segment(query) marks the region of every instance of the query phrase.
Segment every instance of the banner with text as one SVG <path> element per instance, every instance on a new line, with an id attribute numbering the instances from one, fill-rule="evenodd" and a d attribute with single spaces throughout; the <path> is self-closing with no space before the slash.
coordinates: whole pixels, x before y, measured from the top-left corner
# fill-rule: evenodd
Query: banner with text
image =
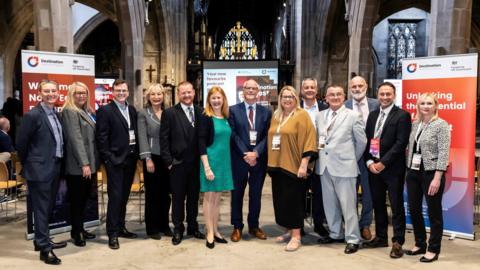
<path id="1" fill-rule="evenodd" d="M 58 83 L 58 87 L 60 94 L 59 100 L 57 101 L 56 108 L 59 112 L 67 96 L 68 86 L 75 81 L 79 81 L 84 83 L 88 86 L 90 93 L 90 103 L 92 107 L 95 105 L 95 86 L 94 82 L 95 76 L 95 71 L 94 56 L 37 51 L 22 50 L 21 54 L 22 66 L 22 89 L 23 109 L 24 113 L 29 111 L 38 104 L 41 99 L 39 95 L 39 90 L 40 82 L 45 79 L 52 80 Z M 70 222 L 69 210 L 70 208 L 66 184 L 64 179 L 61 179 L 56 197 L 55 204 L 50 222 L 50 227 L 51 233 L 64 232 L 69 230 Z M 99 224 L 98 203 L 96 184 L 92 188 L 86 207 L 85 220 L 87 226 Z M 31 206 L 31 201 L 29 196 L 27 196 L 27 239 L 33 238 L 34 229 L 33 225 L 34 221 L 33 210 Z"/>
<path id="2" fill-rule="evenodd" d="M 467 54 L 407 59 L 402 59 L 402 66 L 403 91 L 402 95 L 403 108 L 411 113 L 413 119 L 416 112 L 416 103 L 419 96 L 423 93 L 430 92 L 436 94 L 439 101 L 439 116 L 449 123 L 451 132 L 451 144 L 448 169 L 446 173 L 446 180 L 445 189 L 442 201 L 445 233 L 468 239 L 474 239 L 474 228 L 473 224 L 474 208 L 475 137 L 476 125 L 476 102 L 478 54 Z M 424 201 L 423 210 L 426 225 L 429 226 L 427 207 Z M 406 190 L 405 193 L 405 204 L 407 212 L 407 223 L 411 224 L 408 208 Z"/>

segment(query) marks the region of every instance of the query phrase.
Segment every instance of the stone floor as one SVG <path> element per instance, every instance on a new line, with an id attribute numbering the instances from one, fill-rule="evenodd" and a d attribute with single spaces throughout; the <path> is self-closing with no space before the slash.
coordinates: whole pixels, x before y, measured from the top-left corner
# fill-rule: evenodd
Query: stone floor
<path id="1" fill-rule="evenodd" d="M 362 249 L 352 255 L 343 254 L 344 244 L 338 244 L 323 246 L 316 245 L 316 238 L 307 225 L 309 235 L 303 238 L 304 245 L 296 252 L 289 253 L 284 251 L 284 245 L 275 243 L 274 238 L 283 232 L 275 223 L 272 208 L 270 181 L 265 182 L 261 220 L 262 227 L 270 237 L 264 241 L 252 239 L 248 235 L 239 243 L 217 244 L 213 250 L 207 249 L 204 241 L 186 238 L 179 246 L 173 246 L 169 238 L 164 237 L 160 241 L 145 239 L 144 224 L 139 224 L 138 200 L 132 197 L 129 206 L 127 228 L 139 234 L 139 238 L 132 240 L 120 239 L 121 248 L 115 251 L 108 248 L 104 223 L 100 226 L 91 229 L 99 236 L 82 249 L 70 243 L 66 248 L 55 251 L 62 260 L 62 265 L 57 268 L 70 269 L 106 269 L 110 270 L 137 269 L 303 269 L 367 269 L 371 270 L 440 269 L 480 269 L 480 242 L 459 239 L 449 240 L 446 236 L 443 240 L 442 253 L 438 262 L 427 264 L 418 262 L 419 257 L 405 257 L 395 260 L 388 258 L 389 248 L 370 250 Z M 3 269 L 51 269 L 54 267 L 43 264 L 38 258 L 38 253 L 33 251 L 32 242 L 25 240 L 26 219 L 25 203 L 20 201 L 16 219 L 6 218 L 4 208 L 0 214 L 0 264 Z M 221 220 L 221 231 L 227 239 L 232 229 L 229 223 L 229 194 L 227 193 L 222 197 Z M 55 240 L 69 240 L 69 233 L 55 235 Z M 406 247 L 413 245 L 413 233 L 407 233 Z M 200 213 L 198 222 L 202 223 L 202 214 Z"/>

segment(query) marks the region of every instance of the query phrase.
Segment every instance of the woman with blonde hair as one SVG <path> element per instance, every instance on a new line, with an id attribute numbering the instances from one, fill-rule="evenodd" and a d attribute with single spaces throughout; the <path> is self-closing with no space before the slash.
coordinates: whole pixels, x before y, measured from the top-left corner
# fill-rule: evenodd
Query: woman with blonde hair
<path id="1" fill-rule="evenodd" d="M 86 84 L 77 81 L 71 84 L 68 89 L 67 97 L 62 110 L 62 116 L 66 139 L 65 162 L 65 173 L 70 201 L 71 219 L 71 235 L 73 242 L 76 246 L 85 246 L 85 239 L 94 239 L 95 235 L 86 231 L 83 226 L 86 204 L 91 191 L 95 187 L 96 181 L 96 172 L 99 167 L 99 158 L 95 141 L 95 119 L 94 112 L 90 105 L 90 92 Z"/>
<path id="2" fill-rule="evenodd" d="M 438 259 L 441 247 L 441 242 L 443 231 L 442 199 L 445 186 L 445 174 L 448 168 L 449 154 L 451 139 L 449 124 L 438 116 L 438 98 L 432 93 L 425 93 L 420 96 L 417 101 L 417 108 L 415 117 L 410 135 L 407 158 L 407 173 L 406 178 L 409 208 L 414 231 L 415 245 L 412 249 L 404 251 L 406 255 L 415 255 L 424 254 L 420 259 L 421 262 L 432 262 Z M 422 203 L 424 196 L 428 209 L 428 215 L 430 223 L 430 236 L 427 247 L 425 225 L 422 210 Z"/>
<path id="3" fill-rule="evenodd" d="M 162 233 L 166 236 L 172 236 L 173 234 L 169 226 L 169 211 L 171 202 L 170 195 L 169 172 L 160 156 L 160 133 L 162 113 L 166 107 L 166 94 L 164 88 L 159 84 L 153 84 L 148 87 L 144 94 L 144 109 L 139 111 L 137 122 L 139 140 L 140 158 L 144 161 L 143 165 L 145 188 L 145 216 L 146 232 L 149 237 L 156 240 L 162 239 L 160 233 Z"/>
<path id="4" fill-rule="evenodd" d="M 275 216 L 276 223 L 281 226 L 287 229 L 287 233 L 276 238 L 278 242 L 289 242 L 285 248 L 286 251 L 296 251 L 301 245 L 301 235 L 300 231 L 303 226 L 303 221 L 305 214 L 305 182 L 307 175 L 307 167 L 309 162 L 318 156 L 316 145 L 316 132 L 312 122 L 308 113 L 299 107 L 299 99 L 295 90 L 292 86 L 286 86 L 281 89 L 279 96 L 279 105 L 272 118 L 270 128 L 268 132 L 268 172 L 272 179 L 272 192 Z"/>
<path id="5" fill-rule="evenodd" d="M 205 111 L 200 120 L 199 131 L 199 149 L 201 161 L 200 172 L 200 186 L 201 192 L 204 192 L 203 203 L 203 210 L 206 226 L 206 246 L 211 249 L 215 247 L 215 242 L 220 243 L 227 243 L 218 230 L 218 225 L 221 191 L 233 191 L 233 181 L 231 165 L 230 148 L 230 140 L 232 131 L 228 122 L 229 110 L 227 99 L 223 89 L 217 86 L 213 86 L 208 92 Z"/>

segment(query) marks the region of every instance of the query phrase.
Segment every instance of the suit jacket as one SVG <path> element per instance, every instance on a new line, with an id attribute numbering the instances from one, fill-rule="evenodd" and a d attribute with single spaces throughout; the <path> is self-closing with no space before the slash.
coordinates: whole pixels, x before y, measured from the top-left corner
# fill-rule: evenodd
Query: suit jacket
<path id="1" fill-rule="evenodd" d="M 12 140 L 8 134 L 2 131 L 0 131 L 0 153 L 3 152 L 14 152 L 15 150 L 13 146 Z"/>
<path id="2" fill-rule="evenodd" d="M 426 171 L 438 170 L 441 171 L 446 171 L 448 166 L 451 139 L 450 128 L 448 124 L 445 120 L 439 118 L 434 121 L 432 121 L 423 129 L 420 141 L 420 147 L 422 159 L 422 163 Z M 413 123 L 409 139 L 407 167 L 410 169 L 414 147 L 416 133 L 419 126 L 419 121 Z"/>
<path id="3" fill-rule="evenodd" d="M 249 131 L 250 127 L 247 115 L 245 104 L 242 102 L 230 107 L 229 123 L 232 130 L 231 150 L 232 169 L 234 180 L 239 180 L 244 179 L 250 167 L 250 165 L 244 161 L 243 157 L 245 152 L 257 151 L 258 155 L 257 164 L 252 168 L 255 170 L 262 170 L 266 171 L 267 163 L 267 139 L 272 115 L 269 109 L 259 104 L 256 105 L 255 122 L 255 129 L 257 132 L 257 138 L 255 146 L 250 145 Z"/>
<path id="4" fill-rule="evenodd" d="M 379 103 L 377 99 L 369 98 L 367 96 L 367 101 L 369 109 L 369 112 L 371 112 L 378 109 L 380 107 Z M 354 100 L 350 99 L 346 101 L 345 102 L 345 106 L 349 109 L 351 109 L 355 111 L 356 107 L 354 110 L 353 105 L 353 101 Z"/>
<path id="5" fill-rule="evenodd" d="M 160 133 L 160 145 L 162 158 L 166 166 L 174 165 L 182 163 L 185 160 L 191 160 L 198 159 L 199 155 L 198 148 L 198 133 L 201 116 L 204 110 L 194 104 L 195 127 L 193 127 L 189 121 L 187 116 L 183 110 L 180 103 L 173 107 L 166 109 L 162 115 Z"/>
<path id="6" fill-rule="evenodd" d="M 317 106 L 319 111 L 321 111 L 325 110 L 329 108 L 329 105 L 320 100 L 317 100 Z M 304 103 L 302 98 L 300 101 L 300 107 L 303 108 L 304 108 Z"/>
<path id="7" fill-rule="evenodd" d="M 390 176 L 397 176 L 404 173 L 405 169 L 405 150 L 408 143 L 408 139 L 411 128 L 410 114 L 407 112 L 394 105 L 384 122 L 382 132 L 380 136 L 380 161 L 385 165 L 385 169 L 379 174 L 387 177 Z M 369 114 L 366 126 L 367 145 L 364 154 L 364 160 L 366 161 L 371 160 L 376 162 L 379 161 L 370 154 L 370 140 L 374 138 L 377 120 L 380 114 L 380 109 L 377 109 Z"/>
<path id="8" fill-rule="evenodd" d="M 357 162 L 363 154 L 366 144 L 366 139 L 363 120 L 359 114 L 349 109 L 343 107 L 337 110 L 337 117 L 327 136 L 324 149 L 319 151 L 319 158 L 316 164 L 316 173 L 322 175 L 327 167 L 331 176 L 342 177 L 356 177 L 360 174 Z M 331 110 L 325 110 L 318 113 L 316 119 L 317 135 L 319 136 L 327 127 L 327 123 L 326 115 Z"/>
<path id="9" fill-rule="evenodd" d="M 138 141 L 137 118 L 137 113 L 134 107 L 129 105 L 128 108 L 130 120 L 130 130 L 133 130 L 135 134 L 136 142 L 135 146 L 131 147 L 129 144 L 129 129 L 128 124 L 117 105 L 113 101 L 105 106 L 100 107 L 97 113 L 96 137 L 97 141 L 97 148 L 100 154 L 101 160 L 106 163 L 111 162 L 114 166 L 123 163 L 128 154 L 132 151 L 136 155 L 138 155 Z"/>
<path id="10" fill-rule="evenodd" d="M 56 173 L 55 163 L 51 161 L 54 160 L 56 156 L 56 148 L 57 144 L 54 135 L 53 127 L 51 126 L 46 113 L 39 103 L 29 112 L 24 115 L 17 138 L 17 152 L 22 164 L 22 170 L 21 175 L 29 181 L 42 182 L 49 182 L 54 180 L 53 178 Z M 63 136 L 64 142 L 65 144 L 65 136 Z"/>
<path id="11" fill-rule="evenodd" d="M 144 159 L 151 156 L 151 154 L 160 155 L 160 121 L 153 111 L 152 107 L 148 107 L 139 111 L 138 116 L 138 127 L 139 139 L 138 137 L 140 152 L 140 158 Z"/>
<path id="12" fill-rule="evenodd" d="M 65 108 L 62 112 L 63 125 L 67 139 L 65 155 L 65 174 L 70 175 L 83 175 L 82 166 L 89 165 L 92 173 L 96 172 L 98 170 L 100 162 L 97 149 L 95 137 L 95 123 L 86 112 L 82 110 L 76 111 Z"/>

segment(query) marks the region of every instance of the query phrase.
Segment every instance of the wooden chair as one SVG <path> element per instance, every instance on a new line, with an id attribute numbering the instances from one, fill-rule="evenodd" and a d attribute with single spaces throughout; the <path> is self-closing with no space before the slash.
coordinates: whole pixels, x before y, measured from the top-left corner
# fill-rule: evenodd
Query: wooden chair
<path id="1" fill-rule="evenodd" d="M 106 169 L 103 163 L 101 165 L 97 172 L 97 192 L 100 192 L 100 196 L 101 200 L 99 202 L 100 206 L 101 204 L 100 220 L 104 220 L 106 216 L 104 191 L 105 191 L 107 183 L 107 178 Z"/>
<path id="2" fill-rule="evenodd" d="M 0 163 L 0 190 L 3 190 L 4 195 L 6 199 L 7 200 L 1 203 L 3 209 L 3 204 L 5 204 L 5 209 L 6 207 L 5 213 L 6 211 L 5 216 L 8 216 L 8 205 L 13 202 L 14 204 L 14 217 L 16 217 L 17 204 L 17 200 L 18 190 L 19 184 L 17 180 L 10 179 L 9 175 L 9 171 L 5 163 L 1 162 Z M 13 188 L 16 191 L 12 192 Z M 7 197 L 10 196 L 10 198 Z"/>

